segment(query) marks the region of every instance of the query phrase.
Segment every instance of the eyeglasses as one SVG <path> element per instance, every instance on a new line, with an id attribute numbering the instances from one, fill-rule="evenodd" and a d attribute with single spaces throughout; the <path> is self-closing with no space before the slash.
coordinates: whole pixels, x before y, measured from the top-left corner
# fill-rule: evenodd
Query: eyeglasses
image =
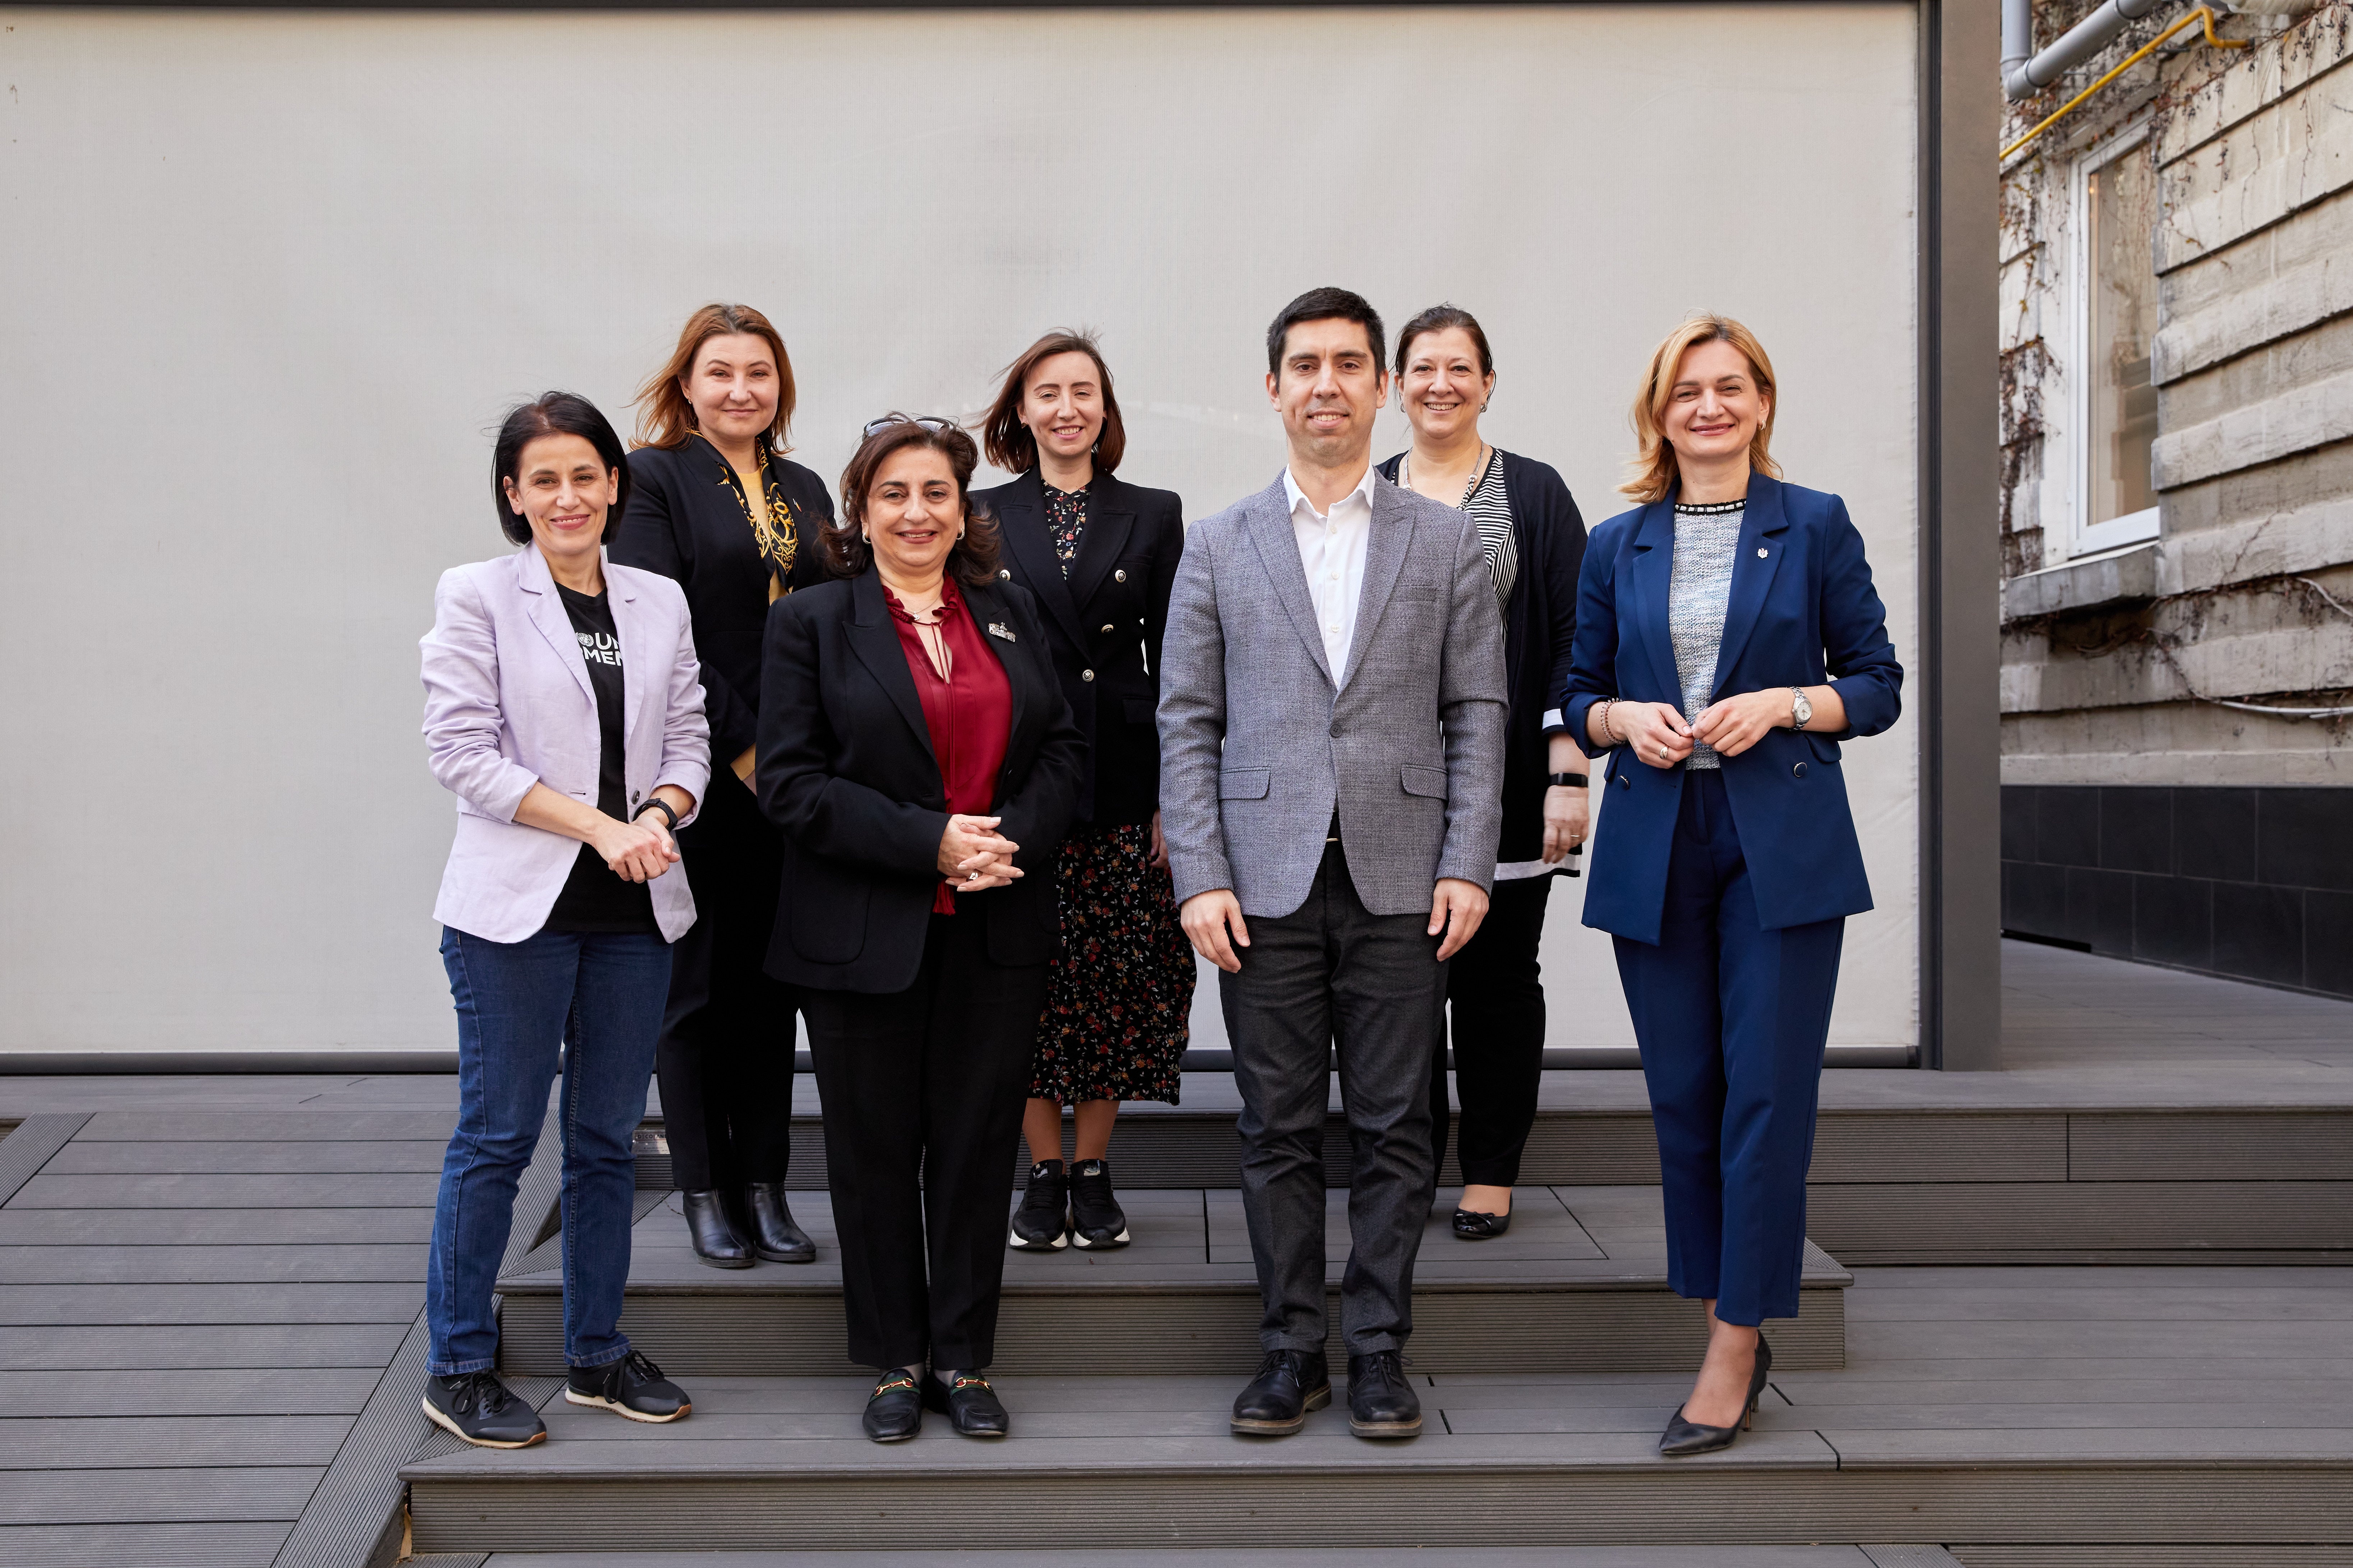
<path id="1" fill-rule="evenodd" d="M 912 424 L 934 432 L 943 432 L 958 427 L 954 421 L 933 416 L 916 416 L 894 413 L 871 422 L 862 427 L 862 437 L 869 437 L 897 425 Z"/>

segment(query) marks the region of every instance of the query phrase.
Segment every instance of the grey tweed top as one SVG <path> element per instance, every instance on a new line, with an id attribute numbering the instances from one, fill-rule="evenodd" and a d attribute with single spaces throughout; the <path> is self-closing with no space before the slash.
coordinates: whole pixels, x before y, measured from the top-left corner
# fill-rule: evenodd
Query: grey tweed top
<path id="1" fill-rule="evenodd" d="M 1729 590 L 1745 511 L 1744 501 L 1704 506 L 1676 505 L 1670 587 L 1669 625 L 1683 699 L 1682 711 L 1688 721 L 1710 704 L 1727 610 Z M 1721 768 L 1721 755 L 1704 742 L 1696 742 L 1686 765 L 1694 771 Z"/>

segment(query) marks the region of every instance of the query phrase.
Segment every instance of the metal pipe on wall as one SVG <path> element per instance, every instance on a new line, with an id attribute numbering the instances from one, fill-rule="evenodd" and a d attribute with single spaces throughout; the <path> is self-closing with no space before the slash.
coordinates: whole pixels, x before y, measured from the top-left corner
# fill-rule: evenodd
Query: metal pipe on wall
<path id="1" fill-rule="evenodd" d="M 2031 52 L 2031 0 L 2002 0 L 2002 75 L 2005 92 L 2012 101 L 2027 98 L 2055 81 L 2067 70 L 2094 56 L 2123 30 L 2129 22 L 2147 17 L 2167 0 L 2108 0 L 2038 55 Z"/>

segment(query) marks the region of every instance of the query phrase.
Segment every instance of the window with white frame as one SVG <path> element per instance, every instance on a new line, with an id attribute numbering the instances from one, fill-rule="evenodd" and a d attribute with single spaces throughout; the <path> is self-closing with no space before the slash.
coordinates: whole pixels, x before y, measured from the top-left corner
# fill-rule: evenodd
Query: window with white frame
<path id="1" fill-rule="evenodd" d="M 2151 378 L 2151 344 L 2158 327 L 2158 294 L 2153 251 L 2159 214 L 2158 184 L 2145 122 L 2080 157 L 2074 168 L 2075 336 L 2074 374 L 2075 522 L 2073 554 L 2090 553 L 2156 537 L 2160 515 L 2151 473 L 2152 448 L 2158 433 L 2158 398 Z"/>

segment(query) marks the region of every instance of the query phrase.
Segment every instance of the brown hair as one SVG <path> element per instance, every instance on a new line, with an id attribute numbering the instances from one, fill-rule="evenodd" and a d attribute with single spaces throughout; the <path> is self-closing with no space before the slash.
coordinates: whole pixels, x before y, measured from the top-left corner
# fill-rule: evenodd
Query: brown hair
<path id="1" fill-rule="evenodd" d="M 787 434 L 797 399 L 792 367 L 779 332 L 764 314 L 744 304 L 712 303 L 693 312 L 682 329 L 675 351 L 660 370 L 644 383 L 632 403 L 640 409 L 633 443 L 639 447 L 673 448 L 682 446 L 696 428 L 692 408 L 682 385 L 691 374 L 702 345 L 714 337 L 725 335 L 756 335 L 765 340 L 775 355 L 779 382 L 776 420 L 766 434 L 772 449 L 780 454 L 790 450 Z"/>
<path id="2" fill-rule="evenodd" d="M 1398 339 L 1395 360 L 1395 373 L 1401 382 L 1405 373 L 1411 345 L 1419 336 L 1431 332 L 1458 329 L 1469 334 L 1477 351 L 1482 376 L 1494 374 L 1494 366 L 1488 341 L 1479 322 L 1467 311 L 1448 302 L 1424 309 L 1403 326 Z"/>
<path id="3" fill-rule="evenodd" d="M 978 462 L 978 450 L 969 435 L 950 421 L 925 421 L 895 412 L 874 423 L 843 472 L 840 482 L 841 522 L 823 531 L 822 542 L 828 566 L 837 577 L 860 576 L 873 565 L 872 548 L 862 536 L 867 493 L 884 460 L 905 447 L 920 447 L 945 456 L 955 475 L 965 521 L 963 536 L 954 544 L 946 563 L 947 573 L 967 587 L 980 585 L 997 575 L 1000 541 L 995 519 L 971 506 L 969 482 Z"/>
<path id="4" fill-rule="evenodd" d="M 1764 416 L 1747 452 L 1753 471 L 1778 479 L 1782 470 L 1769 456 L 1769 443 L 1778 405 L 1774 372 L 1757 338 L 1738 321 L 1704 312 L 1687 318 L 1656 348 L 1632 405 L 1631 420 L 1640 443 L 1638 452 L 1629 465 L 1629 479 L 1618 488 L 1629 497 L 1646 504 L 1662 500 L 1678 485 L 1679 472 L 1673 447 L 1664 439 L 1662 419 L 1683 354 L 1693 347 L 1706 342 L 1727 342 L 1746 357 L 1757 387 L 1767 399 Z"/>
<path id="5" fill-rule="evenodd" d="M 1103 473 L 1115 470 L 1125 450 L 1124 424 L 1113 391 L 1112 376 L 1092 331 L 1056 330 L 1042 336 L 1005 369 L 996 398 L 982 425 L 984 450 L 991 465 L 1015 474 L 1026 472 L 1039 462 L 1035 437 L 1020 417 L 1029 378 L 1044 360 L 1064 353 L 1086 353 L 1095 365 L 1101 383 L 1103 419 L 1093 453 L 1094 467 Z"/>

